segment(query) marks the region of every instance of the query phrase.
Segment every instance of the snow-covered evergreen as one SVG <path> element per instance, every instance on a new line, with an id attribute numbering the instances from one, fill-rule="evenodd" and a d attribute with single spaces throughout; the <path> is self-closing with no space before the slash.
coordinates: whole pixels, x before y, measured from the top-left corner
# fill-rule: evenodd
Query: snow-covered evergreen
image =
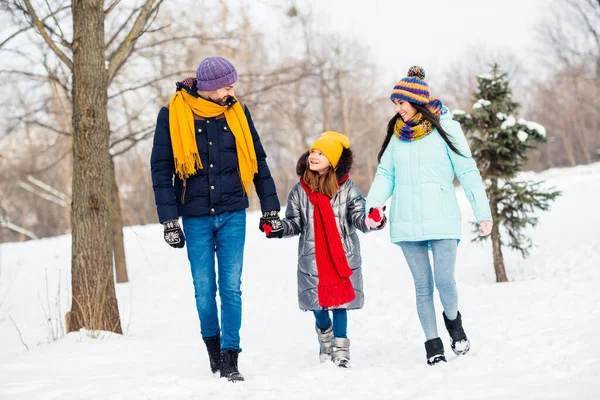
<path id="1" fill-rule="evenodd" d="M 493 65 L 491 73 L 477 75 L 478 88 L 473 94 L 474 101 L 472 114 L 468 114 L 457 109 L 453 113 L 455 119 L 460 122 L 470 142 L 471 150 L 483 177 L 490 202 L 494 225 L 491 236 L 483 238 L 476 236 L 477 240 L 486 240 L 490 238 L 495 243 L 493 256 L 498 280 L 503 282 L 506 278 L 502 257 L 501 247 L 506 246 L 519 251 L 523 256 L 527 256 L 532 245 L 531 238 L 523 232 L 526 227 L 537 225 L 539 216 L 538 210 L 548 210 L 560 192 L 549 188 L 542 182 L 518 180 L 517 175 L 522 169 L 527 159 L 528 152 L 535 148 L 533 144 L 546 142 L 546 131 L 540 124 L 517 117 L 519 104 L 513 101 L 506 73 L 501 72 L 498 65 Z"/>

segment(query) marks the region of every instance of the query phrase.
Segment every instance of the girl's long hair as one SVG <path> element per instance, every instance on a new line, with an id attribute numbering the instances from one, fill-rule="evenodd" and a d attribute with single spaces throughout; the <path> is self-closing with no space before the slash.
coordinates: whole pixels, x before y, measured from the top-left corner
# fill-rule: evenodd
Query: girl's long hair
<path id="1" fill-rule="evenodd" d="M 319 175 L 317 172 L 310 170 L 308 164 L 302 178 L 304 181 L 310 188 L 314 192 L 319 192 L 331 198 L 338 192 L 339 188 L 335 171 L 331 166 L 328 169 L 323 175 Z"/>
<path id="2" fill-rule="evenodd" d="M 448 145 L 452 151 L 461 156 L 465 157 L 457 148 L 450 138 L 446 131 L 442 127 L 437 116 L 430 111 L 426 106 L 417 104 L 411 103 L 418 113 L 421 113 L 424 119 L 428 121 L 435 127 L 442 138 Z M 394 128 L 400 115 L 397 112 L 388 122 L 386 135 L 378 155 L 378 162 L 380 162 L 381 158 L 387 147 L 391 139 L 392 135 L 394 135 Z"/>

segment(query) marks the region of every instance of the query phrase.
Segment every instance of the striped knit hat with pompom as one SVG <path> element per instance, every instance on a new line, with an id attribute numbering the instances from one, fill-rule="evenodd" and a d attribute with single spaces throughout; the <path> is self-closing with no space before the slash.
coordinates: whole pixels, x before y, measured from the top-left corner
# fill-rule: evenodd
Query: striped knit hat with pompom
<path id="1" fill-rule="evenodd" d="M 396 99 L 404 100 L 416 104 L 423 105 L 430 102 L 430 93 L 428 84 L 424 81 L 425 77 L 425 72 L 423 68 L 419 66 L 413 66 L 408 69 L 407 77 L 402 79 L 396 84 L 390 97 L 392 103 Z"/>

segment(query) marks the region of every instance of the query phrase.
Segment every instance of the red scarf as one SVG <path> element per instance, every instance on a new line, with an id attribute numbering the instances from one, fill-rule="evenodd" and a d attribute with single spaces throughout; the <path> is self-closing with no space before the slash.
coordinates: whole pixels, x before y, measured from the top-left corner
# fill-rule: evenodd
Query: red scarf
<path id="1" fill-rule="evenodd" d="M 336 307 L 354 300 L 356 295 L 349 277 L 353 274 L 348 263 L 331 205 L 330 198 L 319 192 L 313 192 L 304 181 L 300 179 L 301 184 L 314 208 L 314 226 L 316 261 L 318 276 L 318 296 L 319 304 L 325 308 Z M 340 185 L 348 179 L 348 174 L 338 181 Z"/>

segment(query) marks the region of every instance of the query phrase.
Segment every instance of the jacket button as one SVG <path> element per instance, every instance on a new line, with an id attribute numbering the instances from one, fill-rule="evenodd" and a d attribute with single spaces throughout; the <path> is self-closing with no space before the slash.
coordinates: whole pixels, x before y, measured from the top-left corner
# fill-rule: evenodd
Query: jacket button
<path id="1" fill-rule="evenodd" d="M 210 140 L 209 145 L 213 146 L 211 145 L 213 144 L 212 141 L 211 142 Z"/>
<path id="2" fill-rule="evenodd" d="M 215 166 L 212 164 L 210 164 L 210 168 L 213 168 Z"/>
<path id="3" fill-rule="evenodd" d="M 206 123 L 209 124 L 210 122 L 210 120 L 206 120 Z"/>
<path id="4" fill-rule="evenodd" d="M 224 130 L 228 130 L 228 127 L 226 126 L 224 126 Z"/>
<path id="5" fill-rule="evenodd" d="M 214 190 L 214 186 L 211 186 L 211 190 Z"/>
<path id="6" fill-rule="evenodd" d="M 203 131 L 202 130 L 200 127 L 198 130 L 199 133 Z"/>
<path id="7" fill-rule="evenodd" d="M 213 209 L 212 207 L 211 212 L 213 212 L 214 214 L 215 210 L 214 207 Z"/>

